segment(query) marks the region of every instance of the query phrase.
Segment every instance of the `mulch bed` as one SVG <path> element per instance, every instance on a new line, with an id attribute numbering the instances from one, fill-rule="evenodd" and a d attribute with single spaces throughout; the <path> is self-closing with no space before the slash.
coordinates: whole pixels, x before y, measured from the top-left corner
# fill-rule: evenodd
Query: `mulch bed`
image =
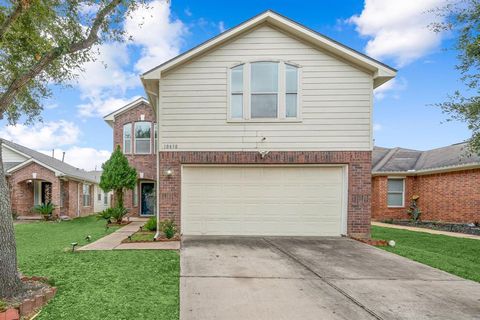
<path id="1" fill-rule="evenodd" d="M 407 220 L 390 220 L 386 221 L 381 222 L 397 225 L 409 226 L 413 227 L 417 227 L 435 230 L 454 232 L 475 235 L 480 235 L 480 226 L 473 226 L 468 224 L 454 223 L 448 223 L 425 221 L 421 221 L 415 222 Z"/>
<path id="2" fill-rule="evenodd" d="M 56 288 L 49 285 L 48 283 L 48 279 L 43 277 L 22 277 L 21 279 L 24 285 L 23 291 L 11 298 L 3 299 L 7 306 L 4 310 L 0 311 L 0 319 L 14 320 L 19 319 L 28 319 L 36 314 L 49 300 L 53 298 L 56 292 Z"/>
<path id="3" fill-rule="evenodd" d="M 180 236 L 176 235 L 172 238 L 168 239 L 164 237 L 154 239 L 154 235 L 157 233 L 154 231 L 137 231 L 136 233 L 132 234 L 131 238 L 127 238 L 123 240 L 122 239 L 122 243 L 136 243 L 157 242 L 161 242 L 178 241 L 180 240 Z M 135 238 L 136 235 L 141 237 L 143 238 L 148 237 L 152 240 L 142 239 L 140 240 Z"/>

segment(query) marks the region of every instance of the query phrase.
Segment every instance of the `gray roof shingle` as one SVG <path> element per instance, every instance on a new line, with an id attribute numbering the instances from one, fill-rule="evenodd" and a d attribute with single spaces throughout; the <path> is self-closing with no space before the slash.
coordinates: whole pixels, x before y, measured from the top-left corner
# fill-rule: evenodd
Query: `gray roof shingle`
<path id="1" fill-rule="evenodd" d="M 98 182 L 95 177 L 96 175 L 68 164 L 57 159 L 13 142 L 1 138 L 2 143 L 26 155 L 31 158 L 40 162 L 56 170 L 61 172 L 67 176 L 73 178 L 90 182 Z M 12 168 L 11 163 L 5 163 L 4 162 L 5 170 L 9 170 L 7 168 L 7 164 Z M 15 164 L 18 165 L 19 163 Z"/>
<path id="2" fill-rule="evenodd" d="M 437 169 L 475 164 L 480 164 L 480 155 L 472 154 L 468 154 L 467 143 L 459 143 L 448 146 L 425 151 L 414 150 L 401 148 L 392 148 L 374 147 L 372 158 L 372 170 L 374 173 L 389 172 L 407 172 Z"/>

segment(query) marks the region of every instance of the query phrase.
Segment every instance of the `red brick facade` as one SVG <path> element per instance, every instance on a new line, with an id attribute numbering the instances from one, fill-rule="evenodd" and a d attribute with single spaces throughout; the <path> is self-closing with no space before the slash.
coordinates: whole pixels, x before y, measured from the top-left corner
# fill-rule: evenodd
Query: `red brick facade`
<path id="1" fill-rule="evenodd" d="M 36 181 L 42 181 L 51 183 L 51 201 L 56 207 L 54 214 L 59 215 L 66 215 L 71 217 L 84 216 L 93 213 L 93 198 L 91 200 L 89 206 L 83 206 L 82 200 L 83 192 L 82 183 L 75 181 L 66 179 L 62 180 L 56 176 L 54 172 L 36 163 L 31 163 L 11 173 L 7 178 L 11 195 L 12 211 L 19 216 L 29 216 L 38 215 L 33 211 L 34 203 L 34 188 L 33 183 Z M 90 185 L 90 190 L 91 198 L 93 195 L 93 185 Z M 62 203 L 62 193 L 63 195 L 63 206 Z M 80 196 L 78 198 L 78 192 L 80 192 Z M 77 208 L 80 203 L 80 209 Z"/>
<path id="2" fill-rule="evenodd" d="M 333 152 L 329 151 L 307 152 L 270 152 L 265 159 L 261 158 L 258 152 L 163 152 L 159 152 L 160 162 L 160 218 L 173 218 L 180 227 L 181 197 L 180 193 L 181 187 L 181 164 L 188 164 L 344 164 L 348 165 L 348 217 L 347 230 L 349 235 L 360 237 L 369 237 L 370 233 L 371 163 L 371 152 Z M 169 177 L 164 174 L 167 169 L 173 169 L 173 175 Z"/>
<path id="3" fill-rule="evenodd" d="M 408 219 L 409 217 L 406 212 L 410 200 L 413 195 L 417 195 L 420 197 L 418 203 L 420 208 L 423 212 L 421 218 L 426 221 L 436 221 L 449 222 L 468 223 L 480 221 L 480 169 L 458 171 L 406 177 L 405 190 L 405 208 L 387 208 L 387 176 L 376 176 L 372 178 L 372 217 L 374 220 L 401 219 Z"/>
<path id="4" fill-rule="evenodd" d="M 139 177 L 137 188 L 138 204 L 134 206 L 133 194 L 134 190 L 129 190 L 125 192 L 124 199 L 124 205 L 129 211 L 129 216 L 134 216 L 139 215 L 140 205 L 140 181 L 148 181 L 155 182 L 157 177 L 156 167 L 155 144 L 154 134 L 155 114 L 151 106 L 142 102 L 141 103 L 115 116 L 115 119 L 113 127 L 113 133 L 114 149 L 119 145 L 123 152 L 123 128 L 125 124 L 132 123 L 132 152 L 125 154 L 131 166 L 133 166 L 137 170 Z M 136 154 L 134 151 L 135 138 L 134 140 L 134 122 L 145 121 L 151 123 L 151 154 Z"/>

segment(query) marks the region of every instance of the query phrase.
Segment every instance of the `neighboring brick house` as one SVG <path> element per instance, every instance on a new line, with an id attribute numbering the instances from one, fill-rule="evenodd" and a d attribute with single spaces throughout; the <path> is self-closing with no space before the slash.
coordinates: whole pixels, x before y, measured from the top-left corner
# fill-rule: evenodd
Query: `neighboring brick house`
<path id="1" fill-rule="evenodd" d="M 95 205 L 94 190 L 98 189 L 99 177 L 98 172 L 88 172 L 74 167 L 64 162 L 44 154 L 1 138 L 4 170 L 6 174 L 11 196 L 12 212 L 18 216 L 39 216 L 33 210 L 34 206 L 50 202 L 56 206 L 54 214 L 61 216 L 68 216 L 72 218 L 91 214 L 95 212 Z M 109 206 L 109 195 L 102 193 L 103 197 L 107 197 L 107 206 Z"/>
<path id="2" fill-rule="evenodd" d="M 413 195 L 419 196 L 418 204 L 422 212 L 421 219 L 427 221 L 434 221 L 468 223 L 480 221 L 480 156 L 468 154 L 466 142 L 445 147 L 426 151 L 422 151 L 397 148 L 390 149 L 378 147 L 374 148 L 372 163 L 372 219 L 379 221 L 393 219 L 410 219 L 407 210 Z"/>
<path id="3" fill-rule="evenodd" d="M 151 216 L 155 215 L 156 209 L 156 182 L 157 178 L 156 135 L 156 116 L 153 109 L 149 104 L 147 100 L 143 98 L 139 98 L 111 113 L 105 116 L 104 119 L 113 129 L 113 148 L 119 146 L 127 158 L 130 164 L 137 170 L 138 176 L 138 180 L 135 189 L 126 191 L 124 197 L 124 205 L 129 211 L 129 216 Z"/>
<path id="4" fill-rule="evenodd" d="M 158 218 L 173 218 L 183 235 L 250 235 L 335 236 L 346 235 L 368 237 L 370 233 L 373 89 L 396 76 L 396 70 L 282 16 L 271 11 L 267 11 L 142 74 L 142 82 L 158 122 Z M 115 144 L 119 144 L 123 124 L 142 120 L 138 111 L 131 110 L 123 120 L 111 119 L 115 134 Z M 155 158 L 140 162 L 154 168 Z M 136 154 L 129 158 L 135 162 Z"/>

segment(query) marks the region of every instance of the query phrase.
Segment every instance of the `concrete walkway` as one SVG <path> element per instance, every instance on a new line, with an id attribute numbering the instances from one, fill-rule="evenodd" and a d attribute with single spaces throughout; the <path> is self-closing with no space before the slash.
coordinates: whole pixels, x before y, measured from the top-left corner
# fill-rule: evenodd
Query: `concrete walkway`
<path id="1" fill-rule="evenodd" d="M 144 225 L 144 222 L 140 221 L 132 222 L 125 226 L 120 228 L 114 232 L 102 238 L 101 238 L 94 242 L 84 246 L 78 249 L 79 251 L 96 250 L 112 250 L 122 244 L 121 242 L 129 236 L 138 231 L 140 227 Z"/>
<path id="2" fill-rule="evenodd" d="M 94 242 L 79 248 L 78 251 L 103 250 L 180 250 L 180 241 L 174 241 L 141 242 L 133 243 L 122 243 L 122 241 L 139 230 L 139 228 L 145 224 L 144 220 L 139 221 L 133 221 L 129 224 L 102 238 L 101 238 Z"/>
<path id="3" fill-rule="evenodd" d="M 444 235 L 453 237 L 480 240 L 480 236 L 468 234 L 461 233 L 436 230 L 424 228 L 407 226 L 391 224 L 388 223 L 374 222 L 372 220 L 371 225 L 382 227 L 397 229 L 413 231 L 426 233 L 438 235 Z"/>

